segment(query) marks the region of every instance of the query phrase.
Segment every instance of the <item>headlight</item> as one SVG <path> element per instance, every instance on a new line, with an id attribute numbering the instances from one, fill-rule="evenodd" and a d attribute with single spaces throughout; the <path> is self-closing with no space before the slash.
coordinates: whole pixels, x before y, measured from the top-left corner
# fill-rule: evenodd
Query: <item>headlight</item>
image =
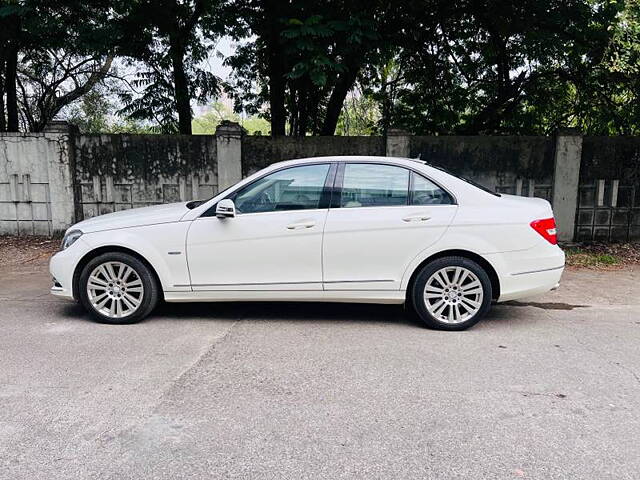
<path id="1" fill-rule="evenodd" d="M 83 232 L 79 230 L 74 230 L 67 232 L 62 241 L 61 248 L 61 250 L 64 250 L 73 244 L 78 239 L 83 235 Z"/>

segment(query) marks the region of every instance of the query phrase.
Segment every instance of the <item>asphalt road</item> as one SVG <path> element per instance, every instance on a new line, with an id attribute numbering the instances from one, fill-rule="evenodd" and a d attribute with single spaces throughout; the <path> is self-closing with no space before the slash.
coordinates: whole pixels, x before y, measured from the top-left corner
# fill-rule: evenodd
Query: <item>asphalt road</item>
<path id="1" fill-rule="evenodd" d="M 495 306 L 489 317 L 469 332 L 453 333 L 426 330 L 406 318 L 398 306 L 295 304 L 231 304 L 165 305 L 143 324 L 118 327 L 93 324 L 78 306 L 48 296 L 49 278 L 43 265 L 0 270 L 0 479 L 117 479 L 244 478 L 248 479 L 439 478 L 636 479 L 640 469 L 640 270 L 565 273 L 562 289 L 526 303 Z"/>

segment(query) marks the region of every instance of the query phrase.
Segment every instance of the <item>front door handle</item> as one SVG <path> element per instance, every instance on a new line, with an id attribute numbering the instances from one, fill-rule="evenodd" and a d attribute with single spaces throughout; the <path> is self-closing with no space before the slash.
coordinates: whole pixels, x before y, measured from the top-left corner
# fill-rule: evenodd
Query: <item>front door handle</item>
<path id="1" fill-rule="evenodd" d="M 301 221 L 303 222 L 298 222 L 287 225 L 287 229 L 291 230 L 306 229 L 314 227 L 317 223 L 314 221 Z"/>
<path id="2" fill-rule="evenodd" d="M 417 215 L 413 215 L 402 218 L 403 221 L 408 222 L 421 222 L 430 220 L 431 218 L 430 216 L 423 214 L 419 214 Z"/>

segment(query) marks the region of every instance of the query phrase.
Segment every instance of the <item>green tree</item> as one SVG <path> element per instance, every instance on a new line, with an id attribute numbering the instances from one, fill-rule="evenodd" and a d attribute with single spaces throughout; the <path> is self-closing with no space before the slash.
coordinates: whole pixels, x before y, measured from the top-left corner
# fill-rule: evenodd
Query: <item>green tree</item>
<path id="1" fill-rule="evenodd" d="M 381 72 L 372 94 L 383 106 L 383 124 L 393 124 L 421 134 L 440 133 L 475 134 L 507 133 L 518 134 L 548 133 L 561 126 L 573 124 L 589 130 L 591 125 L 602 124 L 604 119 L 596 120 L 600 112 L 611 121 L 623 116 L 612 107 L 623 97 L 628 97 L 634 84 L 627 56 L 638 24 L 629 11 L 626 22 L 621 15 L 625 10 L 625 3 L 613 0 L 600 2 L 581 0 L 519 1 L 485 0 L 453 2 L 440 8 L 437 23 L 432 22 L 432 13 L 416 7 L 411 15 L 422 28 L 406 29 L 400 33 L 395 44 L 397 49 L 391 59 L 401 73 L 390 83 Z M 630 74 L 621 75 L 612 68 L 612 58 L 624 58 L 624 70 Z"/>
<path id="2" fill-rule="evenodd" d="M 132 85 L 141 92 L 126 92 L 121 95 L 124 106 L 121 112 L 136 120 L 150 120 L 158 125 L 162 131 L 192 134 L 192 119 L 191 100 L 205 102 L 219 91 L 219 79 L 209 71 L 201 67 L 201 63 L 206 60 L 212 48 L 211 42 L 205 41 L 205 37 L 216 40 L 225 27 L 220 7 L 221 2 L 212 0 L 121 0 L 116 7 L 116 23 L 119 32 L 117 41 L 120 54 L 132 60 L 132 66 L 139 69 Z"/>
<path id="3" fill-rule="evenodd" d="M 381 117 L 378 104 L 371 96 L 364 96 L 360 91 L 356 91 L 345 100 L 343 108 L 339 118 L 335 134 L 347 136 L 364 136 L 376 134 Z"/>
<path id="4" fill-rule="evenodd" d="M 77 127 L 81 133 L 88 134 L 113 133 L 136 134 L 147 134 L 154 133 L 156 129 L 151 125 L 129 119 L 123 119 L 116 114 L 117 107 L 109 94 L 109 87 L 100 87 L 94 89 L 85 95 L 77 102 L 67 108 L 63 115 L 65 119 Z"/>
<path id="5" fill-rule="evenodd" d="M 18 131 L 20 125 L 29 130 L 39 130 L 63 109 L 91 90 L 107 75 L 112 59 L 110 45 L 104 40 L 109 38 L 109 2 L 102 0 L 87 2 L 79 0 L 6 0 L 0 4 L 0 88 L 0 130 Z"/>
<path id="6" fill-rule="evenodd" d="M 98 84 L 104 81 L 112 65 L 113 56 L 75 56 L 63 50 L 47 50 L 40 52 L 29 52 L 20 56 L 20 63 L 17 74 L 18 94 L 18 103 L 23 125 L 30 131 L 40 131 L 67 106 L 72 104 L 91 92 Z"/>
<path id="7" fill-rule="evenodd" d="M 242 13 L 241 20 L 233 31 L 236 37 L 255 35 L 255 41 L 242 44 L 229 63 L 235 70 L 229 90 L 236 100 L 237 109 L 257 114 L 266 110 L 273 135 L 283 135 L 287 133 L 294 135 L 316 134 L 325 135 L 334 134 L 345 99 L 368 64 L 375 63 L 381 51 L 388 47 L 384 40 L 394 21 L 394 7 L 383 1 L 339 0 L 307 1 L 239 0 L 231 4 Z"/>
<path id="8" fill-rule="evenodd" d="M 265 120 L 256 116 L 251 116 L 247 118 L 243 118 L 238 114 L 221 102 L 214 102 L 210 107 L 210 111 L 198 117 L 194 118 L 192 128 L 194 134 L 214 134 L 218 126 L 224 121 L 232 121 L 237 122 L 250 134 L 261 134 L 269 131 L 269 123 Z"/>

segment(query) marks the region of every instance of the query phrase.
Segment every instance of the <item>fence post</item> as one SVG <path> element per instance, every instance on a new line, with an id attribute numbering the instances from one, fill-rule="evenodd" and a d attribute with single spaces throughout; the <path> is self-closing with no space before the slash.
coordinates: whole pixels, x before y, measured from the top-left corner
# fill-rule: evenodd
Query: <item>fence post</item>
<path id="1" fill-rule="evenodd" d="M 218 192 L 238 182 L 242 179 L 241 157 L 242 139 L 242 127 L 236 122 L 224 121 L 216 128 L 217 156 L 217 164 Z"/>
<path id="2" fill-rule="evenodd" d="M 408 158 L 410 155 L 410 138 L 409 133 L 401 129 L 388 129 L 386 137 L 386 156 L 391 157 L 397 157 Z"/>
<path id="3" fill-rule="evenodd" d="M 582 150 L 582 135 L 577 129 L 564 129 L 557 132 L 555 146 L 553 196 L 553 208 L 557 226 L 558 240 L 563 241 L 574 241 L 575 223 L 577 213 L 578 189 Z"/>

